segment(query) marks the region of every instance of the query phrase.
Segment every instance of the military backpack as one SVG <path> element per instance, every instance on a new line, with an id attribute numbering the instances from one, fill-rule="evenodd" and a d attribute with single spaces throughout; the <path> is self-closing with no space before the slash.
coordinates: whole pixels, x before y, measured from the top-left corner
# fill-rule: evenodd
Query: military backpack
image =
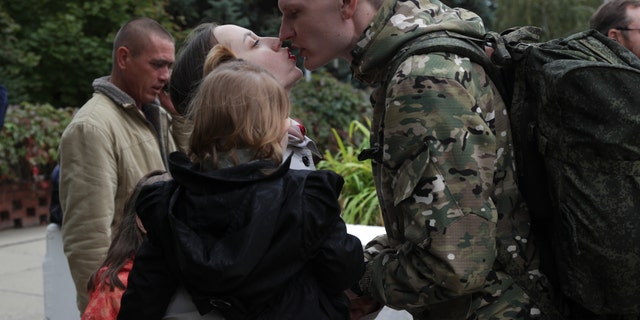
<path id="1" fill-rule="evenodd" d="M 593 30 L 589 30 L 546 42 L 536 42 L 541 30 L 532 26 L 508 30 L 501 34 L 487 33 L 485 39 L 474 39 L 450 33 L 430 34 L 415 40 L 395 56 L 388 77 L 392 76 L 399 63 L 409 56 L 434 52 L 448 52 L 467 57 L 483 66 L 498 88 L 508 108 L 512 128 L 519 186 L 532 214 L 532 231 L 541 244 L 541 269 L 568 300 L 590 313 L 598 315 L 640 315 L 640 59 L 618 43 Z M 485 52 L 486 47 L 492 48 L 491 59 Z"/>

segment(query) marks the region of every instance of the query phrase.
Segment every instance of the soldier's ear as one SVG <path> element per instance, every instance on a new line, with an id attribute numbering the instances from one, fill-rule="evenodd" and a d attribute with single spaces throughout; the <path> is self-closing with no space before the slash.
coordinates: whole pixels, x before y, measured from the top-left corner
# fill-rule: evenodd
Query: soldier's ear
<path id="1" fill-rule="evenodd" d="M 356 10 L 358 3 L 359 0 L 342 0 L 341 13 L 342 18 L 345 20 L 351 19 L 353 16 Z"/>

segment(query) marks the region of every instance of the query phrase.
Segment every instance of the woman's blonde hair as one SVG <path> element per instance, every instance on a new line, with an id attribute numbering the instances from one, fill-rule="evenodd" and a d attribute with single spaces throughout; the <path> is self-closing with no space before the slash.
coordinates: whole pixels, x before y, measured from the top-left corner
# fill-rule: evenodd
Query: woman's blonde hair
<path id="1" fill-rule="evenodd" d="M 205 76 L 188 108 L 193 124 L 193 131 L 190 138 L 189 151 L 192 161 L 200 163 L 211 160 L 214 168 L 218 167 L 219 153 L 226 153 L 238 164 L 236 153 L 237 149 L 246 149 L 252 152 L 254 160 L 269 159 L 281 164 L 283 155 L 283 147 L 281 143 L 286 133 L 285 123 L 290 111 L 290 104 L 286 91 L 270 73 L 258 66 L 236 58 L 232 51 L 223 45 L 218 44 L 210 50 L 205 61 L 203 72 Z"/>

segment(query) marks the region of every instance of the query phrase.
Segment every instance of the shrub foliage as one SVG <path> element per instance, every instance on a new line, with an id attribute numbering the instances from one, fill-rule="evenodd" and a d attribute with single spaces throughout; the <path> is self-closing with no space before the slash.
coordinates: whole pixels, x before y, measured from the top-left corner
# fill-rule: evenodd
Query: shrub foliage
<path id="1" fill-rule="evenodd" d="M 332 129 L 333 134 L 338 147 L 338 151 L 334 153 L 326 150 L 324 160 L 318 164 L 318 169 L 325 169 L 334 171 L 344 177 L 345 183 L 340 198 L 343 208 L 342 216 L 346 223 L 354 224 L 375 225 L 382 225 L 382 221 L 379 204 L 373 180 L 371 162 L 369 161 L 359 161 L 357 158 L 360 152 L 369 146 L 369 127 L 354 119 L 350 124 L 347 131 L 347 137 L 345 140 L 339 135 L 337 130 Z"/>
<path id="2" fill-rule="evenodd" d="M 291 116 L 303 124 L 307 129 L 307 135 L 317 143 L 318 147 L 322 150 L 326 149 L 332 152 L 339 150 L 330 127 L 334 129 L 341 139 L 349 139 L 347 128 L 353 119 L 363 122 L 372 114 L 367 91 L 355 88 L 349 84 L 338 80 L 330 74 L 325 72 L 316 72 L 311 75 L 309 81 L 301 80 L 292 90 L 291 95 L 292 107 Z"/>
<path id="3" fill-rule="evenodd" d="M 75 109 L 71 108 L 55 108 L 49 104 L 39 105 L 26 103 L 21 105 L 12 105 L 8 107 L 4 125 L 0 133 L 0 183 L 40 180 L 47 178 L 57 163 L 58 157 L 58 147 L 61 135 L 65 128 L 71 120 Z"/>

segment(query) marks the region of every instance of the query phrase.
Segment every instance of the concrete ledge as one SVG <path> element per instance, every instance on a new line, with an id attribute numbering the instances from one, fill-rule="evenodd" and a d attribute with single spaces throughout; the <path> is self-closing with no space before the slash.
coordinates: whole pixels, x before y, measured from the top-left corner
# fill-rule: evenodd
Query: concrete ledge
<path id="1" fill-rule="evenodd" d="M 57 224 L 52 223 L 47 226 L 46 241 L 46 251 L 43 263 L 43 269 L 44 311 L 46 320 L 80 320 L 80 315 L 76 303 L 76 293 L 74 284 L 69 269 L 68 262 L 63 250 L 62 236 L 60 228 Z"/>
<path id="2" fill-rule="evenodd" d="M 377 236 L 381 235 L 386 233 L 384 226 L 375 226 L 359 225 L 347 224 L 347 232 L 358 237 L 364 246 L 371 240 Z"/>

